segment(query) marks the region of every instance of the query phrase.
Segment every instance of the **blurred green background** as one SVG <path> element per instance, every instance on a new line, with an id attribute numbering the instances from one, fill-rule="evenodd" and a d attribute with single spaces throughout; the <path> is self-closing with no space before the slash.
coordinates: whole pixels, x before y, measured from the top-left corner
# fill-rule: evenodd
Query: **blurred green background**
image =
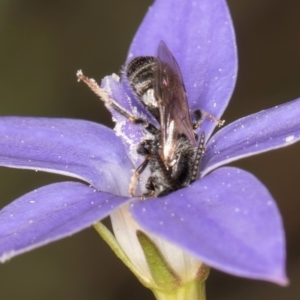
<path id="1" fill-rule="evenodd" d="M 0 0 L 0 115 L 18 115 L 77 118 L 91 120 L 112 126 L 111 118 L 97 98 L 82 84 L 77 83 L 75 74 L 78 69 L 83 69 L 86 74 L 98 80 L 107 75 L 118 71 L 123 63 L 132 38 L 148 7 L 153 2 L 149 0 L 79 0 L 75 1 L 67 0 Z M 228 0 L 236 30 L 240 67 L 236 90 L 224 118 L 227 123 L 248 114 L 300 97 L 300 1 L 290 0 Z M 0 266 L 0 300 L 31 299 L 71 299 L 78 300 L 153 299 L 152 294 L 144 289 L 108 248 L 91 228 L 74 236 L 20 256 Z M 208 281 L 207 293 L 210 300 L 254 299 L 258 300 L 299 299 L 300 290 L 300 191 L 300 144 L 243 160 L 234 164 L 255 174 L 269 189 L 275 198 L 282 214 L 287 237 L 288 273 L 291 283 L 289 287 L 283 288 L 270 283 L 238 278 L 213 270 Z M 28 191 L 48 183 L 67 179 L 56 175 L 0 168 L 0 203 L 1 207 Z"/>

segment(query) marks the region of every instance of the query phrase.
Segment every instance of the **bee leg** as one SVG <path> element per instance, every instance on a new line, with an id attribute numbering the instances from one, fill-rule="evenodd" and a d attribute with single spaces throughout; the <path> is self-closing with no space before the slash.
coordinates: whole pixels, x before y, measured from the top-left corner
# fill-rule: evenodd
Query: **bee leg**
<path id="1" fill-rule="evenodd" d="M 147 181 L 146 185 L 146 189 L 148 190 L 147 192 L 143 194 L 143 199 L 147 198 L 152 197 L 155 195 L 155 189 L 154 182 L 153 184 L 154 178 L 151 176 L 150 176 Z"/>
<path id="2" fill-rule="evenodd" d="M 202 111 L 199 109 L 197 109 L 193 111 L 192 116 L 193 120 L 192 121 L 193 125 L 193 129 L 195 130 L 199 128 L 203 120 L 202 117 Z"/>
<path id="3" fill-rule="evenodd" d="M 199 144 L 196 151 L 195 158 L 192 171 L 191 170 L 191 174 L 190 183 L 191 183 L 195 181 L 197 177 L 200 165 L 200 162 L 205 152 L 205 132 L 202 132 L 200 138 Z"/>
<path id="4" fill-rule="evenodd" d="M 145 169 L 149 163 L 150 159 L 150 155 L 147 155 L 145 160 L 143 162 L 135 171 L 131 179 L 130 185 L 129 188 L 129 193 L 131 197 L 134 197 L 134 193 L 136 185 L 136 183 L 140 175 Z"/>
<path id="5" fill-rule="evenodd" d="M 126 110 L 121 106 L 114 100 L 110 98 L 104 90 L 99 86 L 95 80 L 87 77 L 83 74 L 81 70 L 76 73 L 78 74 L 77 75 L 78 81 L 83 81 L 99 98 L 103 101 L 105 105 L 110 107 L 126 118 L 131 122 L 135 124 L 141 124 L 146 130 L 152 134 L 156 134 L 158 130 L 155 126 L 142 118 L 138 117 L 135 116 Z"/>
<path id="6" fill-rule="evenodd" d="M 157 134 L 158 130 L 154 125 L 141 118 L 137 118 L 133 120 L 132 119 L 128 119 L 132 122 L 136 124 L 141 124 L 145 129 L 146 130 L 150 133 L 154 135 Z"/>
<path id="7" fill-rule="evenodd" d="M 221 127 L 225 122 L 225 120 L 221 120 L 215 117 L 209 113 L 203 110 L 197 109 L 195 110 L 194 110 L 192 114 L 193 120 L 193 129 L 195 130 L 199 128 L 204 120 L 205 119 L 209 119 L 217 123 L 218 127 Z"/>

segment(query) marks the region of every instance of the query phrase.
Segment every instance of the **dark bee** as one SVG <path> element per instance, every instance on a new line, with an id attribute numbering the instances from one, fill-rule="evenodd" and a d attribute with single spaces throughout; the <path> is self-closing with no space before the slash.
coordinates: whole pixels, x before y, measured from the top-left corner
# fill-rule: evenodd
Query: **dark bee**
<path id="1" fill-rule="evenodd" d="M 175 59 L 164 42 L 160 42 L 157 57 L 138 57 L 131 61 L 127 67 L 126 74 L 129 82 L 133 90 L 146 108 L 154 117 L 160 126 L 153 133 L 153 139 L 149 139 L 142 142 L 138 148 L 138 153 L 145 156 L 145 161 L 137 168 L 131 182 L 130 193 L 133 194 L 136 181 L 139 176 L 149 164 L 151 174 L 146 183 L 147 192 L 143 196 L 162 196 L 188 185 L 196 179 L 199 167 L 200 160 L 204 153 L 204 148 L 205 136 L 204 131 L 201 135 L 198 147 L 196 141 L 197 136 L 193 130 L 200 125 L 201 115 L 201 111 L 197 110 L 194 114 L 195 123 L 192 121 L 188 104 L 186 91 L 180 69 Z"/>
<path id="2" fill-rule="evenodd" d="M 133 197 L 137 181 L 146 168 L 149 167 L 150 175 L 146 182 L 143 197 L 158 196 L 163 196 L 188 185 L 195 181 L 198 175 L 200 162 L 205 150 L 205 133 L 201 132 L 199 140 L 194 131 L 200 126 L 203 118 L 210 118 L 222 126 L 223 122 L 200 110 L 193 111 L 193 120 L 190 114 L 185 87 L 179 66 L 164 42 L 159 43 L 157 57 L 148 56 L 136 57 L 126 67 L 125 74 L 132 89 L 140 101 L 157 122 L 158 126 L 154 125 L 147 120 L 133 115 L 108 96 L 98 85 L 95 81 L 84 76 L 80 70 L 77 74 L 78 80 L 84 81 L 104 102 L 133 123 L 142 125 L 151 137 L 144 140 L 138 145 L 137 152 L 146 158 L 136 170 L 131 181 L 129 189 L 130 195 Z"/>

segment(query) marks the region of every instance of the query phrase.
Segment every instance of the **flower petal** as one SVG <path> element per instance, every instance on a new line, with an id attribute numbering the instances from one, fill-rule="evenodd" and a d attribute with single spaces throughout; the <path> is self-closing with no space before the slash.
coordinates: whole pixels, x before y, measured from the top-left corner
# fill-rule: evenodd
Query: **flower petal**
<path id="1" fill-rule="evenodd" d="M 81 120 L 36 118 L 16 117 L 2 117 L 0 120 L 0 165 L 10 167 L 39 170 L 61 174 L 79 178 L 104 191 L 111 192 L 125 196 L 128 192 L 131 164 L 126 155 L 125 149 L 121 141 L 118 139 L 113 131 L 99 124 Z"/>
<path id="2" fill-rule="evenodd" d="M 95 222 L 100 220 L 105 217 L 111 212 L 126 202 L 128 198 L 114 195 L 98 191 L 80 183 L 72 182 L 63 182 L 46 186 L 25 195 L 16 200 L 4 208 L 0 212 L 0 261 L 3 262 L 17 255 L 73 234 L 90 226 Z"/>
<path id="3" fill-rule="evenodd" d="M 235 84 L 237 71 L 237 55 L 235 37 L 231 19 L 226 2 L 223 0 L 187 0 L 183 1 L 165 0 L 157 0 L 149 10 L 133 41 L 129 51 L 128 60 L 130 60 L 134 57 L 144 55 L 156 55 L 159 42 L 164 40 L 178 62 L 182 72 L 188 95 L 191 109 L 203 109 L 219 119 L 228 103 Z M 206 120 L 201 129 L 206 131 L 208 137 L 215 126 L 214 122 Z"/>
<path id="4" fill-rule="evenodd" d="M 206 152 L 200 167 L 203 171 L 203 175 L 220 166 L 241 158 L 264 152 L 282 147 L 288 146 L 300 140 L 300 97 L 299 99 L 256 113 L 240 119 L 230 124 L 215 134 L 207 144 Z"/>
<path id="5" fill-rule="evenodd" d="M 144 127 L 140 124 L 135 124 L 111 106 L 107 105 L 107 107 L 111 113 L 116 124 L 114 129 L 117 135 L 123 140 L 126 150 L 132 161 L 137 161 L 139 156 L 135 147 L 144 139 L 145 131 Z M 101 88 L 108 94 L 110 98 L 116 101 L 122 108 L 125 112 L 134 117 L 138 118 L 142 117 L 147 120 L 147 117 L 140 111 L 145 111 L 140 102 L 139 104 L 134 97 L 129 97 L 124 90 L 122 85 L 119 81 L 115 74 L 111 76 L 107 76 L 102 80 L 101 84 Z"/>
<path id="6" fill-rule="evenodd" d="M 138 223 L 151 232 L 183 248 L 208 265 L 235 275 L 258 279 L 273 281 L 280 284 L 287 284 L 284 268 L 285 262 L 285 245 L 281 218 L 275 203 L 272 197 L 264 186 L 252 175 L 242 170 L 235 168 L 222 168 L 213 172 L 189 187 L 175 192 L 163 198 L 150 199 L 132 204 L 131 212 Z"/>
<path id="7" fill-rule="evenodd" d="M 110 214 L 113 231 L 116 239 L 122 249 L 130 260 L 143 276 L 145 281 L 150 280 L 152 276 L 147 263 L 144 252 L 137 237 L 137 232 L 144 229 L 135 221 L 130 212 L 130 202 Z M 165 259 L 167 264 L 169 264 L 175 273 L 178 274 L 183 281 L 190 281 L 196 278 L 202 263 L 195 258 L 185 252 L 182 248 L 170 243 L 164 239 L 154 235 L 150 235 L 148 231 L 147 234 L 151 240 L 155 243 L 161 254 Z"/>

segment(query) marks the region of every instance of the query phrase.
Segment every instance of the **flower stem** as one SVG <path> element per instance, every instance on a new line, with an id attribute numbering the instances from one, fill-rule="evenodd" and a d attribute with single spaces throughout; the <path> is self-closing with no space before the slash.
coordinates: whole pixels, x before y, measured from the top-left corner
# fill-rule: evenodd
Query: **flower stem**
<path id="1" fill-rule="evenodd" d="M 188 283 L 181 287 L 170 293 L 166 293 L 162 291 L 156 290 L 152 290 L 157 300 L 204 300 L 206 299 L 205 292 L 205 281 L 194 281 L 189 283 Z"/>

